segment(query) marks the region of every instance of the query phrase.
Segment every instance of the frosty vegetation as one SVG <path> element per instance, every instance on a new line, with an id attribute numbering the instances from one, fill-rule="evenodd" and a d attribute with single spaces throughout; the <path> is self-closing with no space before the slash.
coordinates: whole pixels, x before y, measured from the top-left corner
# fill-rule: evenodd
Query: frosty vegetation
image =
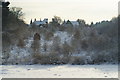
<path id="1" fill-rule="evenodd" d="M 26 24 L 23 20 L 23 16 L 22 9 L 20 8 L 15 7 L 11 8 L 8 7 L 9 3 L 5 2 L 1 5 L 3 5 L 3 17 L 2 42 L 3 49 L 1 59 L 2 57 L 2 64 L 83 64 L 93 64 L 112 63 L 117 63 L 118 61 L 118 21 L 119 17 L 114 18 L 109 21 L 103 21 L 93 24 L 93 21 L 89 26 L 84 20 L 78 19 L 79 26 L 73 26 L 68 19 L 69 23 L 65 25 L 61 25 L 65 22 L 59 17 L 55 16 L 52 21 L 48 23 L 47 27 L 39 27 L 35 25 L 30 26 Z M 34 35 L 37 33 L 40 35 L 38 40 L 34 39 Z"/>

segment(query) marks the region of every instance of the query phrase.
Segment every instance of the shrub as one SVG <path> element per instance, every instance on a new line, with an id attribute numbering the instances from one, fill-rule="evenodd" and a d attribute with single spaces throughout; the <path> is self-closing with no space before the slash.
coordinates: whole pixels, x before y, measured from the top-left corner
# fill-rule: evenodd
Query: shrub
<path id="1" fill-rule="evenodd" d="M 17 46 L 21 48 L 24 48 L 25 44 L 24 40 L 23 39 L 19 39 Z"/>

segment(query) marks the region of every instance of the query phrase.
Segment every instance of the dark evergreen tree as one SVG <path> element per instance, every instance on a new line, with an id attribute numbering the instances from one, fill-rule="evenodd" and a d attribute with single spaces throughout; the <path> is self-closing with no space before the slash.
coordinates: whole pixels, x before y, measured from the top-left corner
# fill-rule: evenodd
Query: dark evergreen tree
<path id="1" fill-rule="evenodd" d="M 32 24 L 32 20 L 31 18 L 30 25 Z"/>
<path id="2" fill-rule="evenodd" d="M 36 18 L 33 20 L 36 21 Z"/>
<path id="3" fill-rule="evenodd" d="M 8 6 L 10 3 L 10 2 L 2 2 L 2 29 L 5 30 L 8 23 L 9 8 Z"/>

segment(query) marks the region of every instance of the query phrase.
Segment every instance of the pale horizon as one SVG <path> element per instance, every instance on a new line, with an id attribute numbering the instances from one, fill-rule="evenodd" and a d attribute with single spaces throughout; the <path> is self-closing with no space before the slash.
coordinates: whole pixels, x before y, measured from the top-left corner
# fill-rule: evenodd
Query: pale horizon
<path id="1" fill-rule="evenodd" d="M 111 20 L 112 18 L 117 16 L 118 14 L 118 4 L 119 0 L 5 0 L 8 1 L 11 3 L 10 6 L 11 7 L 20 7 L 24 10 L 22 10 L 25 14 L 24 18 L 25 22 L 29 24 L 31 19 L 37 18 L 35 19 L 40 20 L 40 17 L 43 21 L 44 18 L 48 18 L 49 20 L 50 21 L 55 15 L 61 17 L 62 20 L 68 20 L 68 19 L 72 21 L 76 21 L 78 19 L 84 19 L 87 23 L 91 24 L 89 23 L 94 22 L 94 23 L 104 20 Z"/>

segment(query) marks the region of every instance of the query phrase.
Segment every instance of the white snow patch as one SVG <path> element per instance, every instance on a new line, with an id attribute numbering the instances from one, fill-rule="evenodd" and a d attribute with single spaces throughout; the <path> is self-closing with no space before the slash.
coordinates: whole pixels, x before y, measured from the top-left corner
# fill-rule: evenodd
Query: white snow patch
<path id="1" fill-rule="evenodd" d="M 70 36 L 67 32 L 57 31 L 54 35 L 54 37 L 59 36 L 61 40 L 62 45 L 65 41 L 69 43 L 70 43 L 72 36 Z"/>
<path id="2" fill-rule="evenodd" d="M 118 65 L 115 65 L 105 64 L 103 65 L 6 65 L 0 66 L 0 69 L 2 66 L 2 72 L 0 72 L 0 76 L 1 74 L 3 78 L 118 78 Z"/>

